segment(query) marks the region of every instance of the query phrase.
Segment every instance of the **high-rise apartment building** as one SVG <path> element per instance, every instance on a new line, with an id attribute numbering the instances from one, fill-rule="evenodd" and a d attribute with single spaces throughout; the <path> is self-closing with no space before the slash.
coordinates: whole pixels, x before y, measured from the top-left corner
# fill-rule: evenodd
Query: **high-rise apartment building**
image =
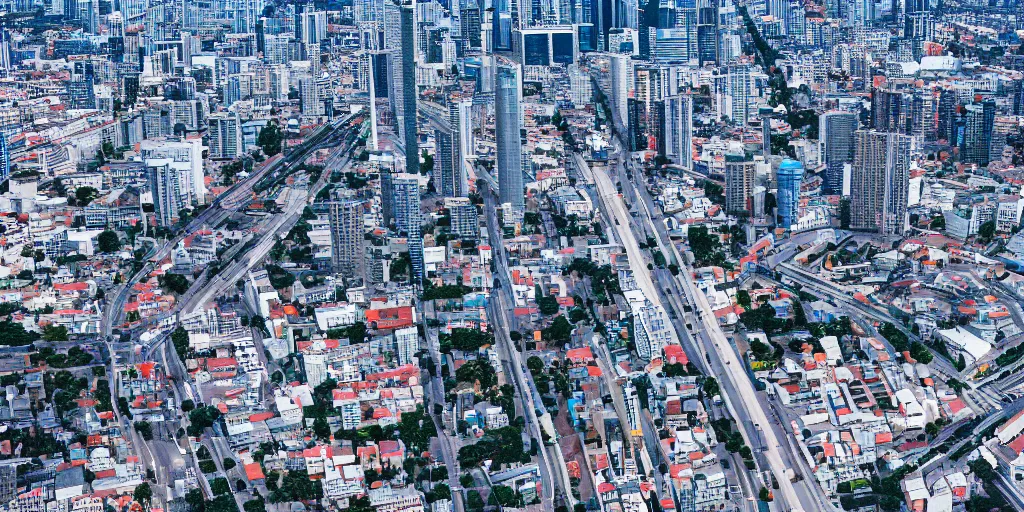
<path id="1" fill-rule="evenodd" d="M 693 111 L 692 96 L 685 94 L 666 97 L 665 106 L 664 127 L 662 131 L 665 141 L 664 145 L 666 157 L 684 169 L 693 170 L 693 155 L 692 139 L 693 121 L 692 117 Z"/>
<path id="2" fill-rule="evenodd" d="M 147 182 L 151 192 L 154 206 L 154 215 L 158 225 L 166 227 L 172 226 L 179 220 L 181 211 L 187 206 L 191 206 L 191 194 L 188 188 L 181 185 L 181 171 L 172 167 L 172 160 L 167 158 L 161 159 L 151 159 L 146 161 L 146 172 Z"/>
<path id="3" fill-rule="evenodd" d="M 197 138 L 182 139 L 178 138 L 170 138 L 166 139 L 149 139 L 141 141 L 139 145 L 140 156 L 143 160 L 160 159 L 167 159 L 171 160 L 170 166 L 179 172 L 180 186 L 192 189 L 191 194 L 198 203 L 205 203 L 205 198 L 207 191 L 204 180 L 204 170 L 202 152 L 203 147 L 201 139 Z"/>
<path id="4" fill-rule="evenodd" d="M 725 153 L 725 200 L 727 214 L 748 215 L 752 213 L 752 207 L 751 202 L 756 172 L 755 164 L 752 160 L 747 160 L 743 154 Z"/>
<path id="5" fill-rule="evenodd" d="M 414 5 L 411 1 L 401 5 L 401 81 L 403 109 L 402 115 L 401 132 L 405 145 L 406 167 L 406 173 L 417 174 L 419 170 L 419 156 L 417 125 L 417 105 L 416 60 L 417 51 L 416 40 L 416 31 L 414 15 Z"/>
<path id="6" fill-rule="evenodd" d="M 915 146 L 915 137 L 893 133 L 861 130 L 855 133 L 855 158 L 853 166 L 851 189 L 851 229 L 873 231 L 887 235 L 903 235 L 908 224 L 907 208 L 908 204 L 910 163 Z"/>
<path id="7" fill-rule="evenodd" d="M 996 106 L 994 100 L 987 100 L 980 103 L 976 103 L 965 106 L 963 115 L 964 123 L 964 130 L 963 139 L 960 149 L 960 157 L 962 162 L 976 164 L 983 167 L 988 165 L 990 158 L 990 151 L 992 143 Z"/>
<path id="8" fill-rule="evenodd" d="M 833 111 L 822 114 L 819 120 L 819 137 L 821 145 L 821 160 L 826 166 L 822 193 L 832 195 L 838 195 L 843 193 L 844 164 L 852 164 L 854 157 L 854 135 L 858 126 L 857 114 L 849 112 Z"/>
<path id="9" fill-rule="evenodd" d="M 804 172 L 804 167 L 799 161 L 787 159 L 781 163 L 777 173 L 778 182 L 777 193 L 778 227 L 789 229 L 799 218 L 800 189 Z"/>
<path id="10" fill-rule="evenodd" d="M 422 215 L 420 205 L 420 180 L 418 175 L 406 173 L 400 173 L 392 176 L 392 200 L 395 229 L 401 236 L 406 236 L 411 266 L 411 274 L 414 283 L 418 284 L 424 277 L 423 242 L 421 234 Z"/>
<path id="11" fill-rule="evenodd" d="M 209 115 L 209 157 L 213 159 L 235 159 L 243 152 L 241 124 L 237 113 L 222 112 Z"/>
<path id="12" fill-rule="evenodd" d="M 468 198 L 462 197 L 449 197 L 445 198 L 444 207 L 449 211 L 450 225 L 450 229 L 452 233 L 457 235 L 462 239 L 471 239 L 476 240 L 479 236 L 479 216 L 477 208 Z"/>
<path id="13" fill-rule="evenodd" d="M 725 110 L 732 123 L 745 124 L 753 112 L 751 99 L 753 86 L 751 72 L 751 66 L 747 64 L 728 65 L 727 98 L 729 107 Z"/>
<path id="14" fill-rule="evenodd" d="M 328 210 L 332 245 L 331 252 L 333 271 L 350 280 L 359 280 L 364 278 L 365 263 L 364 232 L 364 222 L 363 217 L 364 201 L 348 200 L 346 201 L 333 201 L 328 204 Z"/>
<path id="15" fill-rule="evenodd" d="M 496 144 L 499 203 L 511 203 L 514 211 L 523 211 L 525 207 L 525 197 L 523 191 L 523 178 L 520 107 L 519 97 L 520 91 L 518 69 L 512 65 L 499 65 L 496 74 L 495 101 Z"/>

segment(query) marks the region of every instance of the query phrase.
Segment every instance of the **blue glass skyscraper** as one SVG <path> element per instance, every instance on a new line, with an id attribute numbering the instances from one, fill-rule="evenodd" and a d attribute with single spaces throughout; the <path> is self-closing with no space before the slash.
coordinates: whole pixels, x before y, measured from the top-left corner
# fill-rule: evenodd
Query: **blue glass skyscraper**
<path id="1" fill-rule="evenodd" d="M 800 188 L 804 172 L 804 167 L 799 161 L 786 159 L 781 164 L 778 170 L 777 204 L 779 221 L 777 226 L 788 229 L 798 220 Z"/>

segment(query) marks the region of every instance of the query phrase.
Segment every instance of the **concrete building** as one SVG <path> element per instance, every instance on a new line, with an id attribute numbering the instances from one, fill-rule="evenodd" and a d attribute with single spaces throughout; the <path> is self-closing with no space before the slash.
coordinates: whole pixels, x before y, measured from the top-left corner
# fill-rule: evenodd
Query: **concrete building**
<path id="1" fill-rule="evenodd" d="M 514 211 L 522 212 L 525 207 L 525 197 L 523 191 L 523 186 L 520 99 L 520 80 L 518 68 L 511 65 L 499 65 L 496 74 L 495 100 L 497 172 L 499 203 L 511 203 Z"/>
<path id="2" fill-rule="evenodd" d="M 862 130 L 855 133 L 855 158 L 852 172 L 851 195 L 851 228 L 856 230 L 873 231 L 887 235 L 902 235 L 908 227 L 907 209 L 909 189 L 909 175 L 912 153 L 916 148 L 914 137 L 900 134 Z"/>
<path id="3" fill-rule="evenodd" d="M 363 201 L 335 201 L 328 205 L 332 247 L 331 248 L 332 266 L 335 272 L 351 280 L 363 280 L 365 267 L 364 230 L 363 213 L 364 205 Z"/>
<path id="4" fill-rule="evenodd" d="M 730 214 L 752 215 L 752 202 L 755 174 L 755 162 L 747 160 L 743 154 L 725 153 L 725 192 L 726 212 Z"/>
<path id="5" fill-rule="evenodd" d="M 854 157 L 854 134 L 858 126 L 857 115 L 850 112 L 833 111 L 824 113 L 819 119 L 819 135 L 821 146 L 821 160 L 826 166 L 822 193 L 832 195 L 838 195 L 843 193 L 844 185 L 844 165 L 853 163 Z"/>
<path id="6" fill-rule="evenodd" d="M 778 178 L 777 199 L 778 219 L 777 226 L 788 229 L 799 219 L 800 189 L 804 172 L 803 165 L 798 161 L 787 159 L 782 162 L 777 173 Z"/>

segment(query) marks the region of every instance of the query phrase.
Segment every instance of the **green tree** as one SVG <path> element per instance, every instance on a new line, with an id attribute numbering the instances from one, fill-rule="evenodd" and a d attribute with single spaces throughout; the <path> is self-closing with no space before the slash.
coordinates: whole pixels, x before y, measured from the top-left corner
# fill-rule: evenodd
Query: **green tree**
<path id="1" fill-rule="evenodd" d="M 253 499 L 244 503 L 243 506 L 244 512 L 266 512 L 265 502 L 261 499 Z"/>
<path id="2" fill-rule="evenodd" d="M 549 327 L 543 330 L 543 335 L 546 340 L 563 343 L 570 342 L 572 330 L 572 326 L 563 315 L 557 316 Z"/>
<path id="3" fill-rule="evenodd" d="M 173 273 L 167 273 L 158 277 L 158 282 L 159 284 L 170 291 L 180 295 L 188 291 L 189 287 L 189 281 L 185 275 Z"/>
<path id="4" fill-rule="evenodd" d="M 488 500 L 493 504 L 503 507 L 509 507 L 518 506 L 521 501 L 521 496 L 511 488 L 503 485 L 497 485 L 491 488 L 491 493 Z"/>
<path id="5" fill-rule="evenodd" d="M 257 143 L 267 156 L 273 156 L 281 153 L 282 148 L 283 136 L 281 129 L 275 122 L 268 120 L 266 125 L 260 132 Z"/>
<path id="6" fill-rule="evenodd" d="M 104 253 L 112 253 L 118 251 L 121 246 L 120 238 L 116 232 L 111 230 L 105 230 L 99 234 L 97 238 L 97 248 Z"/>
<path id="7" fill-rule="evenodd" d="M 552 315 L 558 312 L 560 308 L 558 301 L 554 296 L 546 295 L 537 299 L 537 303 L 540 313 L 544 315 Z"/>
<path id="8" fill-rule="evenodd" d="M 710 233 L 707 227 L 702 226 L 698 227 L 690 227 L 687 233 L 687 238 L 690 249 L 693 254 L 696 266 L 700 267 L 707 266 L 722 266 L 725 262 L 725 256 L 722 250 L 721 242 L 719 236 L 714 233 Z"/>
<path id="9" fill-rule="evenodd" d="M 841 198 L 840 201 L 840 227 L 843 229 L 849 229 L 850 224 L 851 220 L 851 204 L 849 198 Z"/>
<path id="10" fill-rule="evenodd" d="M 45 341 L 68 341 L 68 330 L 66 326 L 57 326 L 52 324 L 44 327 L 42 336 Z"/>
<path id="11" fill-rule="evenodd" d="M 497 384 L 497 377 L 494 369 L 487 359 L 476 359 L 466 362 L 456 370 L 455 376 L 457 381 L 461 382 L 472 383 L 479 381 L 481 389 L 489 389 Z"/>
<path id="12" fill-rule="evenodd" d="M 481 495 L 478 491 L 472 490 L 467 493 L 466 504 L 467 509 L 471 511 L 483 511 L 485 504 Z"/>
<path id="13" fill-rule="evenodd" d="M 149 506 L 152 500 L 152 490 L 149 484 L 144 482 L 134 488 L 133 499 L 148 509 Z"/>
<path id="14" fill-rule="evenodd" d="M 99 195 L 98 190 L 92 187 L 86 186 L 76 188 L 75 197 L 78 206 L 82 207 L 86 206 Z"/>
<path id="15" fill-rule="evenodd" d="M 719 394 L 720 390 L 717 381 L 714 377 L 706 377 L 703 383 L 703 390 L 706 396 L 711 397 Z"/>
<path id="16" fill-rule="evenodd" d="M 210 484 L 212 493 L 217 496 L 231 493 L 229 483 L 227 479 L 222 477 L 215 478 Z"/>
<path id="17" fill-rule="evenodd" d="M 153 439 L 152 427 L 150 423 L 146 421 L 138 421 L 133 424 L 135 429 L 143 438 L 143 439 L 148 441 Z"/>
<path id="18" fill-rule="evenodd" d="M 979 238 L 983 240 L 990 240 L 994 237 L 996 229 L 995 222 L 994 220 L 990 220 L 980 225 L 978 233 Z"/>
<path id="19" fill-rule="evenodd" d="M 237 466 L 236 462 L 233 458 L 227 457 L 223 459 L 222 464 L 224 471 L 228 471 Z"/>

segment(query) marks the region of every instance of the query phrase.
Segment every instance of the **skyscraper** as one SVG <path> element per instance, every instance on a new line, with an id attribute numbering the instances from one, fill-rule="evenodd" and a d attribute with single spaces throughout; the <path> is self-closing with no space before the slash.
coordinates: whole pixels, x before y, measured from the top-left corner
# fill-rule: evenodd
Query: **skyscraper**
<path id="1" fill-rule="evenodd" d="M 938 118 L 937 139 L 944 140 L 951 145 L 956 145 L 958 137 L 957 130 L 957 96 L 955 91 L 948 89 L 942 89 L 939 94 L 938 107 Z"/>
<path id="2" fill-rule="evenodd" d="M 433 177 L 437 191 L 443 196 L 450 197 L 460 197 L 468 194 L 468 185 L 464 162 L 464 151 L 466 146 L 462 139 L 464 135 L 463 124 L 464 118 L 461 98 L 456 96 L 449 99 L 448 106 L 448 122 L 441 122 L 439 127 L 435 129 L 435 141 L 437 148 L 437 154 Z"/>
<path id="3" fill-rule="evenodd" d="M 495 101 L 496 145 L 498 181 L 498 194 L 500 203 L 511 203 L 514 211 L 522 212 L 525 207 L 525 199 L 523 191 L 523 185 L 520 108 L 519 103 L 519 82 L 516 68 L 511 65 L 499 65 L 496 74 Z"/>
<path id="4" fill-rule="evenodd" d="M 725 200 L 727 213 L 732 214 L 747 215 L 751 214 L 751 201 L 753 190 L 755 174 L 755 166 L 753 161 L 747 160 L 743 154 L 727 153 L 725 157 Z"/>
<path id="5" fill-rule="evenodd" d="M 411 274 L 414 284 L 420 284 L 424 273 L 423 250 L 423 240 L 421 234 L 421 224 L 420 193 L 419 176 L 407 173 L 400 173 L 392 177 L 393 187 L 392 191 L 395 228 L 399 235 L 406 237 L 411 265 Z"/>
<path id="6" fill-rule="evenodd" d="M 777 173 L 778 181 L 777 193 L 778 227 L 789 229 L 799 219 L 799 206 L 800 188 L 804 172 L 804 167 L 799 161 L 787 159 L 781 163 Z"/>
<path id="7" fill-rule="evenodd" d="M 332 251 L 331 255 L 333 271 L 350 280 L 360 280 L 364 278 L 365 261 L 363 211 L 364 205 L 363 201 L 347 200 L 345 201 L 333 201 L 328 204 L 329 221 L 331 233 Z"/>
<path id="8" fill-rule="evenodd" d="M 993 100 L 986 101 L 965 106 L 964 115 L 964 133 L 960 151 L 961 160 L 965 163 L 973 163 L 983 167 L 988 165 L 990 158 L 990 152 L 992 141 L 996 106 Z"/>
<path id="9" fill-rule="evenodd" d="M 405 142 L 406 172 L 412 174 L 419 174 L 419 154 L 417 128 L 417 96 L 416 73 L 416 30 L 414 16 L 414 3 L 406 2 L 401 7 L 401 39 L 402 43 L 401 54 L 403 117 L 401 134 Z"/>
<path id="10" fill-rule="evenodd" d="M 180 176 L 179 171 L 171 166 L 172 159 L 153 159 L 146 161 L 146 172 L 147 182 L 151 192 L 154 206 L 154 216 L 159 226 L 169 227 L 179 220 L 180 211 L 190 204 L 188 190 L 184 190 L 180 183 Z"/>
<path id="11" fill-rule="evenodd" d="M 209 115 L 209 139 L 210 145 L 209 158 L 214 159 L 232 159 L 238 157 L 243 150 L 240 120 L 236 113 L 223 112 Z"/>
<path id="12" fill-rule="evenodd" d="M 854 162 L 854 133 L 857 129 L 858 122 L 856 114 L 849 112 L 833 111 L 824 113 L 820 118 L 819 135 L 821 142 L 821 150 L 822 160 L 826 166 L 823 187 L 823 194 L 834 195 L 842 194 L 844 187 L 843 179 L 844 175 L 844 165 Z"/>
<path id="13" fill-rule="evenodd" d="M 909 188 L 909 172 L 912 154 L 915 148 L 915 137 L 894 133 L 861 130 L 855 133 L 855 158 L 853 166 L 851 193 L 851 229 L 873 231 L 887 235 L 903 235 L 908 223 L 907 211 Z"/>
<path id="14" fill-rule="evenodd" d="M 451 232 L 463 239 L 477 239 L 479 235 L 479 218 L 477 207 L 468 198 L 460 197 L 449 197 L 445 199 L 444 206 L 449 212 Z"/>
<path id="15" fill-rule="evenodd" d="M 7 143 L 7 139 L 6 134 L 0 133 L 0 182 L 6 180 L 10 174 L 10 152 Z"/>
<path id="16" fill-rule="evenodd" d="M 718 60 L 718 0 L 697 0 L 697 23 L 696 27 L 697 35 L 697 46 L 699 65 L 703 66 L 708 63 L 716 64 Z"/>
<path id="17" fill-rule="evenodd" d="M 726 112 L 732 122 L 737 123 L 742 125 L 746 123 L 752 113 L 751 104 L 751 91 L 753 86 L 750 65 L 746 64 L 738 64 L 728 66 L 728 93 L 729 107 Z"/>
<path id="18" fill-rule="evenodd" d="M 692 131 L 693 122 L 692 117 L 692 97 L 686 93 L 666 98 L 665 105 L 664 128 L 662 132 L 665 139 L 665 156 L 684 169 L 691 170 L 693 166 Z"/>

